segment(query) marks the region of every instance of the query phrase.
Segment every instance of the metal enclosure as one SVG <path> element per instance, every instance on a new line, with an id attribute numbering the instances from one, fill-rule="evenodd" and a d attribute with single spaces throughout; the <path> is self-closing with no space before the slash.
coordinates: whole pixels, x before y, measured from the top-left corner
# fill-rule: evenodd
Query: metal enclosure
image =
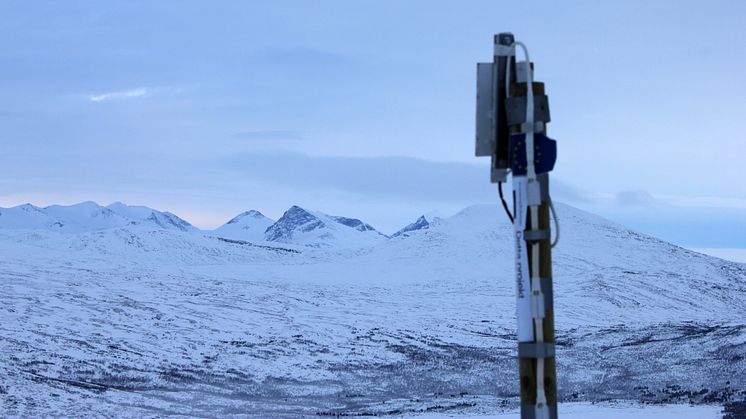
<path id="1" fill-rule="evenodd" d="M 493 84 L 495 76 L 493 71 L 494 67 L 493 63 L 477 63 L 477 96 L 476 119 L 476 156 L 492 156 L 496 147 L 496 139 L 495 126 L 496 126 L 494 105 L 495 103 L 494 92 L 495 90 Z"/>
<path id="2" fill-rule="evenodd" d="M 476 124 L 476 156 L 491 156 L 491 182 L 496 183 L 505 181 L 510 170 L 509 139 L 510 135 L 508 120 L 505 107 L 507 67 L 511 68 L 510 82 L 515 81 L 515 59 L 512 52 L 514 40 L 513 35 L 509 33 L 502 33 L 495 36 L 494 41 L 493 63 L 477 63 L 477 101 Z"/>

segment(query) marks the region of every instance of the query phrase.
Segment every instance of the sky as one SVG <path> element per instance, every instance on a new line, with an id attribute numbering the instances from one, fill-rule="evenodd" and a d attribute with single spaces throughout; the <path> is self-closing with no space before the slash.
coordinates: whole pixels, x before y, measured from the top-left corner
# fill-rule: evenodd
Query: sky
<path id="1" fill-rule="evenodd" d="M 552 176 L 553 198 L 684 246 L 746 248 L 746 176 L 742 173 L 746 140 L 742 125 L 746 115 L 746 2 L 735 1 L 608 1 L 530 2 L 478 1 L 378 1 L 334 1 L 212 2 L 172 1 L 50 2 L 3 1 L 0 10 L 0 206 L 66 204 L 89 200 L 104 204 L 119 201 L 173 211 L 201 228 L 215 228 L 243 210 L 256 209 L 275 219 L 293 204 L 328 213 L 361 218 L 389 234 L 424 213 L 450 215 L 471 204 L 497 202 L 496 186 L 489 183 L 488 159 L 474 157 L 476 62 L 491 61 L 493 33 L 511 31 L 528 46 L 538 79 L 546 83 L 553 117 L 547 132 L 558 141 L 558 160 Z"/>

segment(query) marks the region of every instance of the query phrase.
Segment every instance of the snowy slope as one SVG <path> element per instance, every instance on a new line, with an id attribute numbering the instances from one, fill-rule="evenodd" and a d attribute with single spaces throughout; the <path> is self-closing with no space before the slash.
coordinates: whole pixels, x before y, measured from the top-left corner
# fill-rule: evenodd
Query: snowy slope
<path id="1" fill-rule="evenodd" d="M 556 204 L 562 231 L 561 242 L 553 253 L 558 322 L 568 325 L 587 324 L 590 319 L 597 325 L 631 322 L 636 324 L 672 320 L 685 315 L 688 319 L 727 321 L 738 321 L 743 312 L 733 308 L 746 308 L 746 303 L 741 299 L 746 289 L 743 267 L 726 263 L 636 232 L 584 211 L 562 204 Z M 507 223 L 501 208 L 491 205 L 477 205 L 465 209 L 451 218 L 442 220 L 426 229 L 411 231 L 365 256 L 371 261 L 397 259 L 426 260 L 432 272 L 454 271 L 454 281 L 497 278 L 499 289 L 509 297 L 504 304 L 513 304 L 513 251 L 512 226 Z M 463 272 L 472 272 L 466 278 Z"/>
<path id="2" fill-rule="evenodd" d="M 158 230 L 135 225 L 77 233 L 37 230 L 0 229 L 0 377 L 0 410 L 7 416 L 137 416 L 276 416 L 436 414 L 487 414 L 517 407 L 512 233 L 498 205 L 471 206 L 455 216 L 390 239 L 366 240 L 366 233 L 322 214 L 296 208 L 272 233 L 295 243 L 356 242 L 354 251 L 339 251 L 340 247 L 267 243 L 263 245 L 175 230 Z M 685 250 L 573 208 L 558 204 L 563 236 L 554 253 L 555 300 L 560 394 L 563 402 L 614 400 L 662 403 L 717 404 L 746 397 L 746 266 Z"/>
<path id="3" fill-rule="evenodd" d="M 371 226 L 357 219 L 327 215 L 320 212 L 307 210 L 297 206 L 293 206 L 285 212 L 281 218 L 266 230 L 264 237 L 267 241 L 285 243 L 289 243 L 312 247 L 336 247 L 349 248 L 371 246 L 385 241 L 387 237 L 377 231 Z"/>
<path id="4" fill-rule="evenodd" d="M 52 218 L 57 220 L 63 224 L 61 228 L 73 231 L 80 231 L 104 229 L 126 225 L 130 220 L 122 216 L 107 208 L 101 206 L 93 202 L 90 201 L 68 206 L 56 205 L 46 206 L 42 211 Z"/>
<path id="5" fill-rule="evenodd" d="M 255 210 L 249 210 L 238 215 L 219 228 L 212 230 L 214 234 L 220 237 L 224 237 L 228 238 L 255 242 L 264 240 L 264 232 L 275 222 L 260 212 Z"/>
<path id="6" fill-rule="evenodd" d="M 64 225 L 60 220 L 58 220 L 47 213 L 43 209 L 30 204 L 24 204 L 10 208 L 0 208 L 0 228 L 7 229 L 53 229 L 57 230 L 61 229 Z"/>

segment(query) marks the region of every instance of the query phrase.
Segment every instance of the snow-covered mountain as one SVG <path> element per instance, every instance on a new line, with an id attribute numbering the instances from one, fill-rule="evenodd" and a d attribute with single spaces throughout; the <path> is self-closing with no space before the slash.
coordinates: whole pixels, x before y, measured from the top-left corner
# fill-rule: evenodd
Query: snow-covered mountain
<path id="1" fill-rule="evenodd" d="M 117 228 L 128 226 L 137 226 L 170 230 L 195 231 L 195 227 L 170 212 L 163 212 L 141 206 L 130 206 L 117 202 L 105 207 L 93 202 L 88 201 L 73 205 L 52 205 L 42 208 L 29 204 L 25 204 L 10 208 L 0 208 L 0 229 L 27 230 L 43 230 L 76 233 Z"/>
<path id="2" fill-rule="evenodd" d="M 53 205 L 42 208 L 29 204 L 22 205 L 10 208 L 0 208 L 0 228 L 11 229 L 44 229 L 69 232 L 78 232 L 111 228 L 123 226 L 133 221 L 93 202 L 84 202 L 69 206 Z"/>
<path id="3" fill-rule="evenodd" d="M 379 232 L 369 224 L 355 218 L 330 215 L 293 206 L 276 222 L 256 210 L 245 211 L 218 228 L 210 231 L 199 230 L 183 219 L 170 212 L 160 211 L 144 206 L 135 206 L 117 202 L 104 207 L 91 201 L 68 206 L 54 205 L 41 208 L 30 204 L 26 204 L 10 208 L 0 208 L 0 229 L 57 231 L 64 233 L 79 233 L 127 227 L 162 230 L 176 230 L 257 243 L 262 242 L 274 242 L 312 247 L 357 248 L 371 246 L 386 240 L 389 237 Z"/>
<path id="4" fill-rule="evenodd" d="M 157 210 L 144 206 L 137 206 L 116 202 L 105 207 L 92 202 L 85 202 L 68 206 L 54 205 L 42 208 L 27 204 L 11 208 L 0 208 L 0 229 L 43 230 L 76 233 L 135 226 L 153 229 L 175 230 L 198 233 L 206 233 L 219 237 L 257 243 L 266 241 L 312 247 L 358 248 L 375 245 L 389 238 L 369 224 L 355 218 L 329 215 L 295 206 L 288 209 L 279 220 L 274 221 L 256 210 L 244 211 L 215 230 L 201 231 L 173 213 Z M 441 219 L 422 216 L 415 222 L 404 227 L 390 237 L 406 236 L 414 231 L 427 229 Z"/>
<path id="5" fill-rule="evenodd" d="M 275 222 L 260 212 L 255 210 L 250 210 L 241 213 L 222 226 L 214 230 L 213 233 L 218 236 L 233 239 L 250 241 L 252 242 L 263 241 L 265 232 Z"/>
<path id="6" fill-rule="evenodd" d="M 197 231 L 197 229 L 188 222 L 172 213 L 168 212 L 160 211 L 144 206 L 132 206 L 124 204 L 120 202 L 116 202 L 106 207 L 108 209 L 130 220 L 130 224 L 140 225 L 148 227 L 158 227 L 168 230 L 191 231 Z"/>
<path id="7" fill-rule="evenodd" d="M 62 232 L 52 228 L 28 229 L 0 228 L 0 343 L 0 410 L 7 416 L 64 416 L 73 411 L 83 416 L 231 416 L 249 413 L 257 416 L 390 415 L 426 412 L 457 415 L 493 413 L 519 403 L 516 364 L 513 235 L 499 205 L 469 206 L 458 214 L 390 240 L 360 224 L 293 207 L 266 234 L 291 244 L 254 243 L 175 229 L 146 229 L 136 225 L 80 232 Z M 553 256 L 559 393 L 562 401 L 634 400 L 643 402 L 711 404 L 746 398 L 746 266 L 691 252 L 568 206 L 556 204 L 563 233 Z M 302 246 L 349 241 L 369 243 L 365 251 L 346 251 L 334 246 Z"/>
<path id="8" fill-rule="evenodd" d="M 9 229 L 60 229 L 65 225 L 48 214 L 43 209 L 30 204 L 24 204 L 10 208 L 0 208 L 0 228 Z"/>
<path id="9" fill-rule="evenodd" d="M 30 204 L 26 204 L 10 208 L 0 208 L 0 229 L 44 230 L 76 233 L 124 227 L 130 225 L 138 225 L 148 228 L 171 229 L 183 231 L 192 231 L 196 230 L 192 225 L 172 213 L 159 211 L 143 206 L 129 206 L 118 202 L 105 207 L 89 201 L 67 206 L 59 205 L 53 205 L 41 208 Z"/>
<path id="10" fill-rule="evenodd" d="M 371 226 L 357 219 L 328 215 L 318 212 L 307 210 L 297 206 L 293 206 L 285 212 L 281 218 L 267 229 L 264 236 L 265 240 L 272 242 L 289 243 L 314 247 L 356 247 L 371 246 L 386 240 L 386 236 L 376 230 Z"/>

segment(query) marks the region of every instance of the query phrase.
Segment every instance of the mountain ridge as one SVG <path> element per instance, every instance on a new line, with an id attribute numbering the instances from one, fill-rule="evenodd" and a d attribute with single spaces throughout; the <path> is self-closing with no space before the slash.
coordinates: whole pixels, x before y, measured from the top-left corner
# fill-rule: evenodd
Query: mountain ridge
<path id="1" fill-rule="evenodd" d="M 293 205 L 282 215 L 307 214 L 308 220 L 314 220 L 315 226 L 307 225 L 302 228 L 287 218 L 272 220 L 257 210 L 253 209 L 241 212 L 221 226 L 211 230 L 203 230 L 193 226 L 187 221 L 171 212 L 157 210 L 146 206 L 125 204 L 119 201 L 103 206 L 92 201 L 85 201 L 77 204 L 67 205 L 54 204 L 42 207 L 27 203 L 7 208 L 0 207 L 0 230 L 7 229 L 47 230 L 68 233 L 79 233 L 132 226 L 137 228 L 177 230 L 192 233 L 213 235 L 230 239 L 254 242 L 273 242 L 311 247 L 364 247 L 374 245 L 378 242 L 396 238 L 400 239 L 424 232 L 448 219 L 477 208 L 500 215 L 500 209 L 493 204 L 477 204 L 468 206 L 451 217 L 443 218 L 424 215 L 390 235 L 382 233 L 369 224 L 356 218 L 330 215 Z M 582 211 L 587 219 L 598 223 L 619 225 L 598 215 L 560 203 L 556 203 L 577 212 Z M 309 238 L 307 233 L 318 228 L 328 228 Z M 357 235 L 349 235 L 350 231 L 367 234 Z M 341 225 L 343 233 L 338 233 Z M 335 232 L 344 238 L 336 237 Z"/>
<path id="2" fill-rule="evenodd" d="M 63 205 L 55 204 L 44 207 L 38 207 L 29 203 L 7 208 L 0 208 L 0 229 L 49 229 L 57 231 L 76 233 L 124 227 L 130 225 L 148 226 L 166 229 L 174 229 L 184 231 L 196 231 L 195 227 L 183 219 L 170 212 L 157 210 L 143 206 L 129 206 L 120 202 L 116 202 L 106 207 L 92 201 L 85 201 L 80 203 L 69 205 Z"/>

